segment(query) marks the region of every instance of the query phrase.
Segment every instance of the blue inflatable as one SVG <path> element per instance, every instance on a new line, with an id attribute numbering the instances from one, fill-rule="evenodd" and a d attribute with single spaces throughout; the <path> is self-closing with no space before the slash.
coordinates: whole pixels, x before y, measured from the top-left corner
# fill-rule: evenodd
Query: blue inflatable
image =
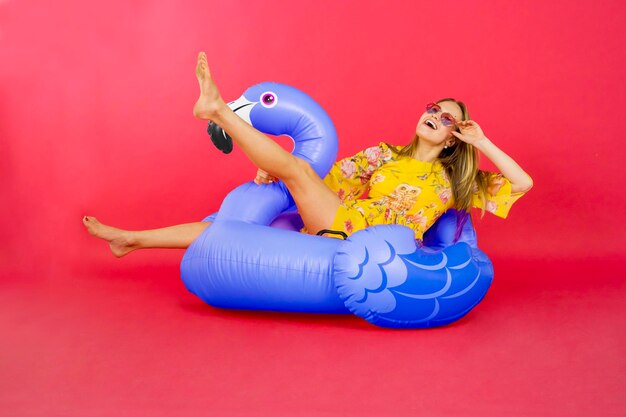
<path id="1" fill-rule="evenodd" d="M 345 240 L 299 233 L 302 223 L 290 194 L 282 182 L 258 185 L 251 181 L 236 188 L 225 198 L 218 212 L 204 219 L 214 223 L 187 248 L 181 263 L 181 277 L 187 289 L 212 306 L 221 308 L 320 313 L 352 313 L 377 326 L 397 328 L 426 328 L 446 325 L 463 317 L 483 299 L 493 279 L 493 264 L 477 246 L 476 236 L 470 217 L 451 208 L 426 232 L 422 246 L 418 245 L 410 228 L 398 225 L 374 226 L 354 233 Z M 321 178 L 325 176 L 336 159 L 337 149 L 336 131 L 327 113 L 309 96 L 294 87 L 274 82 L 266 82 L 251 87 L 238 99 L 228 105 L 243 119 L 265 134 L 290 136 L 294 142 L 293 154 L 308 161 Z M 232 148 L 228 135 L 215 124 L 209 123 L 208 130 L 214 143 L 227 154 Z"/>

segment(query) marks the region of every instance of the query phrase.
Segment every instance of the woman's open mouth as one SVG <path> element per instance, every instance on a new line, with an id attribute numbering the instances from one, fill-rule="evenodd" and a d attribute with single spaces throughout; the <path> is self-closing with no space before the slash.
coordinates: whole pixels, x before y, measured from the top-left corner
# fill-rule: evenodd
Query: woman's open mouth
<path id="1" fill-rule="evenodd" d="M 435 122 L 430 119 L 428 119 L 423 123 L 432 129 L 435 130 L 437 130 L 437 126 Z"/>

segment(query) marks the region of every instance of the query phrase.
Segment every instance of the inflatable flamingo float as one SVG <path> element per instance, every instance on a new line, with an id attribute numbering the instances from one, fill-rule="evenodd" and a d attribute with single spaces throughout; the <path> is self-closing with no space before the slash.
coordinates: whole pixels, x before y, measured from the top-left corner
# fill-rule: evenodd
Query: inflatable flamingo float
<path id="1" fill-rule="evenodd" d="M 355 232 L 345 240 L 299 233 L 302 223 L 289 191 L 282 182 L 258 185 L 251 181 L 236 188 L 227 195 L 218 212 L 203 219 L 214 223 L 187 248 L 181 263 L 181 277 L 187 289 L 210 305 L 221 308 L 320 313 L 352 313 L 377 326 L 399 328 L 426 328 L 446 325 L 463 317 L 483 299 L 493 279 L 493 267 L 489 258 L 477 247 L 476 234 L 468 215 L 450 208 L 424 235 L 423 245 L 417 245 L 412 229 L 399 225 L 382 225 Z M 265 82 L 248 88 L 240 98 L 227 105 L 240 117 L 265 134 L 290 136 L 294 143 L 293 154 L 307 161 L 322 179 L 329 171 L 337 155 L 337 134 L 330 117 L 309 95 L 291 86 L 273 82 Z M 214 144 L 225 153 L 232 151 L 232 141 L 218 125 L 209 122 L 208 131 Z"/>

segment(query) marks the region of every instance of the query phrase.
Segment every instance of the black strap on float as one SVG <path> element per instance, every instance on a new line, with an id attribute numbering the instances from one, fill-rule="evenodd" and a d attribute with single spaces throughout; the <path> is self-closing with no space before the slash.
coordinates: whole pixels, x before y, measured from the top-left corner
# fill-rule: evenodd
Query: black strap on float
<path id="1" fill-rule="evenodd" d="M 327 233 L 330 234 L 336 234 L 340 235 L 343 239 L 344 240 L 346 240 L 348 236 L 347 235 L 347 234 L 341 231 L 336 231 L 327 229 L 323 229 L 316 233 L 318 234 L 315 235 L 321 236 Z"/>

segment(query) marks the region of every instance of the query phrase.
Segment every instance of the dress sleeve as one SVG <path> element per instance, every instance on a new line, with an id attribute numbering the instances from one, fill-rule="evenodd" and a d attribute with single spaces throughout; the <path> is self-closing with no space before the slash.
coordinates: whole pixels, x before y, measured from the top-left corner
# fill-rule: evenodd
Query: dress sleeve
<path id="1" fill-rule="evenodd" d="M 488 184 L 487 187 L 487 197 L 485 210 L 501 218 L 507 218 L 509 212 L 512 205 L 526 193 L 524 192 L 511 193 L 511 182 L 499 172 L 486 172 Z M 478 208 L 483 208 L 483 203 L 479 194 L 477 185 L 475 185 L 472 200 L 472 206 Z"/>
<path id="2" fill-rule="evenodd" d="M 366 149 L 350 157 L 347 157 L 336 162 L 324 179 L 325 184 L 335 192 L 342 201 L 357 199 L 367 190 L 370 178 L 377 169 L 392 158 L 392 150 L 386 143 L 380 142 L 378 146 L 374 146 Z"/>

